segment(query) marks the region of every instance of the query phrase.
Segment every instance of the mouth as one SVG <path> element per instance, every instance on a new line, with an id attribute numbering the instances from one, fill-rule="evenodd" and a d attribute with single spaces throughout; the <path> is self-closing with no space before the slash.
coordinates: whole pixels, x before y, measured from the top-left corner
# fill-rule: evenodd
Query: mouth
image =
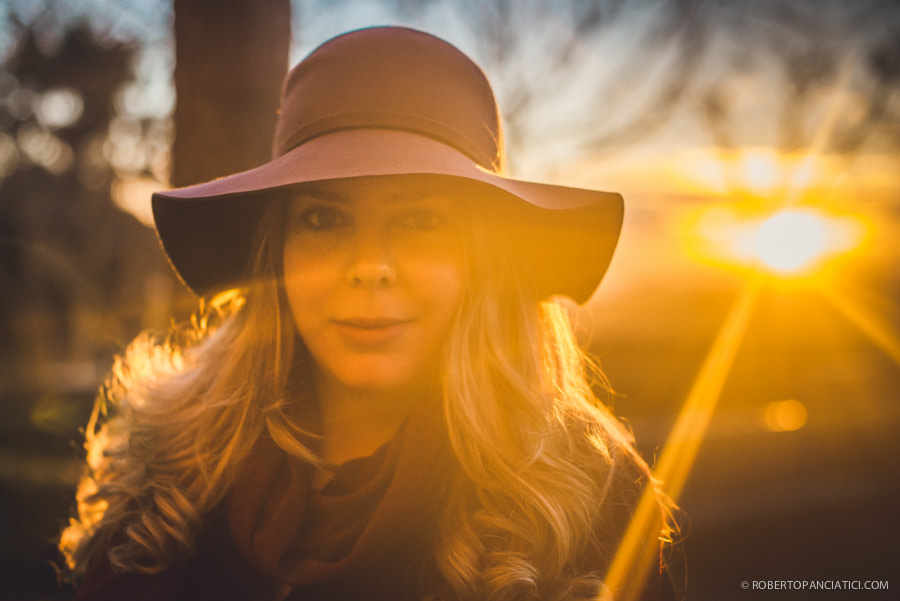
<path id="1" fill-rule="evenodd" d="M 371 351 L 377 348 L 388 346 L 400 339 L 414 320 L 410 319 L 387 317 L 352 317 L 332 320 L 341 336 L 347 344 L 358 349 Z"/>
<path id="2" fill-rule="evenodd" d="M 336 325 L 367 330 L 374 330 L 393 327 L 407 324 L 412 322 L 412 319 L 385 317 L 353 317 L 349 318 L 342 318 L 332 320 Z"/>

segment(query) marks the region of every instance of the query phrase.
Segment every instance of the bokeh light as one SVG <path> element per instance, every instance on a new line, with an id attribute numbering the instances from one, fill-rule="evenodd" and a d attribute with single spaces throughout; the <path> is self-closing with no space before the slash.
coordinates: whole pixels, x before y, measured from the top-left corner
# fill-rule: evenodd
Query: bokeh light
<path id="1" fill-rule="evenodd" d="M 744 152 L 738 162 L 741 180 L 750 190 L 760 193 L 767 193 L 774 189 L 778 180 L 778 162 L 776 154 L 770 150 L 766 151 L 758 150 Z"/>
<path id="2" fill-rule="evenodd" d="M 135 176 L 115 180 L 111 187 L 111 195 L 116 205 L 134 216 L 148 227 L 152 227 L 153 219 L 150 201 L 152 194 L 164 188 L 163 184 L 152 178 Z"/>
<path id="3" fill-rule="evenodd" d="M 763 414 L 766 427 L 773 432 L 779 432 L 796 431 L 803 427 L 807 422 L 808 412 L 805 404 L 796 399 L 787 399 L 778 401 L 771 402 L 766 405 Z"/>
<path id="4" fill-rule="evenodd" d="M 70 145 L 66 142 L 48 131 L 30 124 L 19 128 L 17 139 L 19 149 L 32 162 L 43 167 L 51 173 L 58 175 L 69 169 L 74 161 L 74 153 Z"/>
<path id="5" fill-rule="evenodd" d="M 54 88 L 36 97 L 34 110 L 39 122 L 46 127 L 51 129 L 67 127 L 77 122 L 81 116 L 84 108 L 82 96 L 76 91 L 69 88 Z"/>

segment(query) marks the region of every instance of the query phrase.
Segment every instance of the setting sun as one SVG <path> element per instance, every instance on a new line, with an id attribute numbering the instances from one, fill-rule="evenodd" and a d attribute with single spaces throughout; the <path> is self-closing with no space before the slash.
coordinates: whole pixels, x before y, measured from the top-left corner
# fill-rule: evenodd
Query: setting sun
<path id="1" fill-rule="evenodd" d="M 687 250 L 699 259 L 743 268 L 760 269 L 782 277 L 800 277 L 812 274 L 831 260 L 860 246 L 868 228 L 861 216 L 836 215 L 810 208 L 791 208 L 764 215 L 750 208 L 733 205 L 721 205 L 705 208 L 694 216 L 693 223 L 684 228 Z"/>
<path id="2" fill-rule="evenodd" d="M 755 254 L 766 266 L 779 273 L 794 273 L 812 265 L 816 261 L 821 258 L 827 249 L 827 225 L 824 218 L 819 213 L 796 210 L 785 210 L 777 213 L 759 225 L 754 238 Z"/>

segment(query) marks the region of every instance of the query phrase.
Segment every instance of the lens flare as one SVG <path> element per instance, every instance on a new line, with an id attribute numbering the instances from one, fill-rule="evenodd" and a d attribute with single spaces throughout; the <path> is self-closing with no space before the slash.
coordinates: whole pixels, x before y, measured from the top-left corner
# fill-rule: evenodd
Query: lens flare
<path id="1" fill-rule="evenodd" d="M 806 424 L 808 413 L 805 405 L 797 399 L 786 399 L 788 400 L 775 401 L 766 405 L 764 412 L 764 420 L 767 428 L 774 432 L 785 432 L 798 430 Z"/>

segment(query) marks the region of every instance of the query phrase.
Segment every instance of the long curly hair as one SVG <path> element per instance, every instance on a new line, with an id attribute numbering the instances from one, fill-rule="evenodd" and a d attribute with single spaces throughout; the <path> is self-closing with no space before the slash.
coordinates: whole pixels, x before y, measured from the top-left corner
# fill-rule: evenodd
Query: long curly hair
<path id="1" fill-rule="evenodd" d="M 607 390 L 599 370 L 578 346 L 564 305 L 554 300 L 539 301 L 520 280 L 516 261 L 491 244 L 490 221 L 475 210 L 471 217 L 465 261 L 470 283 L 458 309 L 442 361 L 443 411 L 452 448 L 462 468 L 443 512 L 433 560 L 444 582 L 434 599 L 584 599 L 594 597 L 642 489 L 656 486 L 649 469 L 636 451 L 630 433 L 595 396 L 594 389 Z M 192 555 L 204 516 L 223 499 L 241 464 L 264 430 L 285 451 L 316 464 L 322 460 L 302 441 L 313 435 L 298 428 L 286 414 L 288 379 L 292 365 L 306 353 L 297 340 L 281 281 L 283 203 L 275 202 L 262 221 L 248 285 L 203 302 L 197 315 L 162 339 L 141 333 L 116 361 L 98 399 L 86 431 L 87 470 L 77 489 L 78 509 L 58 543 L 74 579 L 80 579 L 97 555 L 105 552 L 115 569 L 154 574 Z M 669 504 L 658 494 L 662 517 Z"/>

